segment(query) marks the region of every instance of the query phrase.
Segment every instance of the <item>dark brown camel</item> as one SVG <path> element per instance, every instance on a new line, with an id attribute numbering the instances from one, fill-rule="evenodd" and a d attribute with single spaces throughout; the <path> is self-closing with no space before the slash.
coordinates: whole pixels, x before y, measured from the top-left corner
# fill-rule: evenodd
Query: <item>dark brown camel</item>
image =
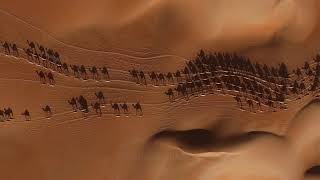
<path id="1" fill-rule="evenodd" d="M 174 83 L 173 74 L 170 72 L 168 72 L 166 76 L 166 77 L 169 82 L 170 80 L 173 85 Z"/>
<path id="2" fill-rule="evenodd" d="M 128 105 L 125 103 L 121 104 L 120 105 L 120 106 L 122 109 L 124 113 L 124 114 L 128 114 L 129 110 L 128 112 Z"/>
<path id="3" fill-rule="evenodd" d="M 234 98 L 236 101 L 238 105 L 238 107 L 239 105 L 242 110 L 243 108 L 243 106 L 241 98 L 239 96 L 235 96 Z"/>
<path id="4" fill-rule="evenodd" d="M 173 100 L 174 99 L 174 95 L 173 90 L 174 89 L 170 88 L 164 93 L 169 97 L 169 100 Z"/>
<path id="5" fill-rule="evenodd" d="M 174 74 L 174 76 L 176 79 L 178 83 L 180 83 L 182 78 L 181 73 L 178 69 Z"/>
<path id="6" fill-rule="evenodd" d="M 139 74 L 140 83 L 146 85 L 147 85 L 147 83 L 145 75 L 143 71 L 140 71 Z"/>
<path id="7" fill-rule="evenodd" d="M 38 49 L 39 49 L 41 54 L 45 54 L 46 52 L 44 46 L 40 45 L 37 43 L 36 42 Z"/>
<path id="8" fill-rule="evenodd" d="M 95 111 L 97 115 L 98 114 L 100 116 L 102 116 L 102 112 L 100 103 L 99 102 L 95 102 L 97 103 L 91 104 L 91 105 Z"/>
<path id="9" fill-rule="evenodd" d="M 63 72 L 68 75 L 69 73 L 69 68 L 67 64 L 65 63 L 62 64 Z"/>
<path id="10" fill-rule="evenodd" d="M 5 119 L 4 111 L 1 109 L 0 110 L 0 121 L 4 121 Z"/>
<path id="11" fill-rule="evenodd" d="M 13 44 L 10 44 L 12 51 L 13 55 L 16 55 L 14 56 L 19 57 L 19 51 L 17 46 L 14 42 Z"/>
<path id="12" fill-rule="evenodd" d="M 95 95 L 99 101 L 99 103 L 104 104 L 105 104 L 105 99 L 104 95 L 102 91 L 98 91 L 100 92 L 95 93 Z"/>
<path id="13" fill-rule="evenodd" d="M 55 58 L 55 62 L 60 62 L 61 61 L 60 58 L 60 54 L 59 53 L 55 51 L 53 55 Z"/>
<path id="14" fill-rule="evenodd" d="M 142 116 L 143 114 L 141 105 L 138 101 L 136 104 L 132 104 L 133 108 L 136 109 L 136 115 Z"/>
<path id="15" fill-rule="evenodd" d="M 113 107 L 114 113 L 116 116 L 120 116 L 120 107 L 118 103 L 111 103 L 111 104 L 112 109 Z"/>
<path id="16" fill-rule="evenodd" d="M 55 83 L 54 75 L 50 72 L 48 72 L 47 74 L 46 72 L 47 79 L 48 77 L 49 84 L 54 85 Z"/>
<path id="17" fill-rule="evenodd" d="M 253 111 L 254 107 L 253 101 L 251 99 L 247 99 L 247 103 L 249 107 L 250 111 Z"/>
<path id="18" fill-rule="evenodd" d="M 138 73 L 137 70 L 133 69 L 134 70 L 129 70 L 129 72 L 136 82 L 138 85 L 139 83 Z"/>
<path id="19" fill-rule="evenodd" d="M 165 75 L 163 73 L 159 73 L 158 75 L 157 73 L 157 78 L 159 81 L 159 83 L 162 83 L 160 84 L 165 85 Z"/>
<path id="20" fill-rule="evenodd" d="M 86 69 L 84 65 L 81 65 L 79 71 L 81 75 L 82 79 L 86 80 L 87 78 L 87 73 Z"/>
<path id="21" fill-rule="evenodd" d="M 26 121 L 30 121 L 31 120 L 31 116 L 29 111 L 27 109 L 20 115 L 23 115 L 24 116 Z"/>
<path id="22" fill-rule="evenodd" d="M 35 72 L 36 72 L 40 79 L 40 82 L 44 84 L 46 83 L 46 77 L 44 72 L 40 70 L 41 71 L 36 70 Z"/>
<path id="23" fill-rule="evenodd" d="M 86 113 L 88 113 L 89 112 L 87 100 L 81 95 L 80 94 L 79 98 L 76 98 L 76 99 L 80 106 L 80 108 L 79 106 L 80 110 Z"/>
<path id="24" fill-rule="evenodd" d="M 50 106 L 48 105 L 44 106 L 46 107 L 42 107 L 42 110 L 46 113 L 46 117 L 49 118 L 52 116 L 52 111 Z"/>
<path id="25" fill-rule="evenodd" d="M 9 43 L 5 41 L 6 42 L 1 42 L 2 45 L 6 54 L 9 55 L 11 54 Z"/>
<path id="26" fill-rule="evenodd" d="M 74 97 L 70 100 L 68 100 L 68 102 L 72 107 L 74 112 L 77 112 L 78 108 L 77 103 L 75 98 Z"/>
<path id="27" fill-rule="evenodd" d="M 28 48 L 26 49 L 23 48 L 24 51 L 27 55 L 27 59 L 29 60 L 33 60 L 33 54 L 32 50 Z"/>
<path id="28" fill-rule="evenodd" d="M 101 74 L 102 73 L 105 80 L 110 80 L 110 78 L 108 70 L 106 66 L 104 66 L 99 70 L 101 70 Z"/>
<path id="29" fill-rule="evenodd" d="M 11 108 L 10 107 L 6 108 L 8 109 L 4 108 L 4 114 L 6 119 L 8 120 L 13 119 L 13 112 Z"/>
<path id="30" fill-rule="evenodd" d="M 28 39 L 27 42 L 27 43 L 33 52 L 36 52 L 36 48 L 35 43 L 31 41 L 31 43 Z"/>
<path id="31" fill-rule="evenodd" d="M 149 77 L 150 77 L 153 84 L 153 85 L 157 86 L 158 85 L 158 81 L 157 74 L 155 72 L 151 72 L 150 74 L 149 72 Z"/>
<path id="32" fill-rule="evenodd" d="M 89 69 L 89 70 L 92 75 L 92 79 L 97 80 L 98 80 L 99 76 L 99 74 L 97 69 L 94 65 L 93 67 Z"/>
<path id="33" fill-rule="evenodd" d="M 70 65 L 70 67 L 73 71 L 75 77 L 79 78 L 79 74 L 80 76 L 79 71 L 79 67 L 76 65 Z"/>

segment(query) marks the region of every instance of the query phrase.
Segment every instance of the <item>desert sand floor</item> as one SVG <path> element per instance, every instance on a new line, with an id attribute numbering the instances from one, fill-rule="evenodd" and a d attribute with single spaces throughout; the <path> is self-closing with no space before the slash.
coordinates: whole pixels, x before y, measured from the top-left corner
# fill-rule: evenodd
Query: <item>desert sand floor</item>
<path id="1" fill-rule="evenodd" d="M 183 99 L 170 102 L 164 92 L 168 87 L 140 86 L 130 80 L 128 69 L 136 68 L 147 71 L 172 71 L 182 68 L 199 48 L 205 46 L 225 50 L 228 46 L 225 39 L 214 39 L 215 44 L 211 45 L 212 36 L 200 38 L 202 43 L 198 42 L 197 37 L 185 38 L 192 33 L 207 34 L 197 29 L 189 32 L 181 21 L 188 25 L 189 19 L 172 19 L 163 15 L 174 13 L 176 9 L 183 12 L 180 1 L 173 3 L 154 0 L 144 6 L 145 1 L 141 0 L 137 4 L 137 10 L 128 8 L 128 14 L 123 14 L 109 7 L 113 17 L 119 16 L 120 25 L 114 18 L 108 17 L 108 29 L 99 17 L 105 15 L 96 9 L 103 1 L 74 6 L 85 14 L 97 10 L 92 16 L 77 19 L 77 13 L 57 13 L 61 3 L 66 3 L 63 10 L 69 12 L 68 6 L 76 4 L 72 1 L 68 2 L 61 1 L 50 4 L 52 9 L 47 14 L 46 4 L 41 2 L 24 2 L 0 0 L 0 40 L 13 41 L 22 47 L 27 45 L 26 40 L 37 41 L 61 53 L 63 61 L 70 64 L 83 64 L 87 66 L 98 66 L 107 65 L 110 69 L 111 82 L 84 81 L 54 72 L 56 84 L 52 86 L 41 84 L 34 70 L 48 70 L 28 62 L 25 57 L 17 58 L 6 56 L 1 50 L 0 59 L 0 108 L 13 107 L 15 119 L 0 123 L 0 178 L 14 180 L 22 179 L 29 180 L 51 179 L 68 180 L 161 180 L 212 180 L 256 179 L 263 180 L 308 180 L 319 179 L 319 174 L 306 174 L 307 170 L 320 164 L 319 148 L 316 144 L 319 140 L 319 126 L 314 118 L 319 116 L 319 102 L 314 102 L 305 109 L 301 111 L 312 99 L 310 95 L 300 101 L 289 103 L 288 111 L 252 113 L 240 110 L 232 97 L 218 94 L 194 97 L 187 101 Z M 286 41 L 276 44 L 282 39 L 270 42 L 269 33 L 251 44 L 241 40 L 242 35 L 236 35 L 237 43 L 231 49 L 263 62 L 268 62 L 273 58 L 272 65 L 284 60 L 293 67 L 301 64 L 317 52 L 319 45 L 317 26 L 305 28 L 304 34 L 307 38 L 293 45 Z M 103 108 L 103 114 L 100 118 L 90 109 L 89 117 L 85 119 L 82 113 L 74 113 L 67 101 L 74 96 L 84 95 L 90 102 L 95 101 L 96 91 L 104 91 L 108 102 L 123 102 L 134 103 L 140 100 L 143 110 L 143 117 L 136 116 L 134 111 L 131 107 L 128 117 L 123 115 L 116 117 L 109 105 Z M 215 142 L 205 146 L 191 146 L 178 136 L 160 134 L 174 134 L 190 130 L 202 130 L 198 139 L 206 138 L 206 132 L 212 132 L 216 136 Z M 48 120 L 40 108 L 48 104 L 53 108 L 53 116 Z M 25 121 L 20 114 L 27 108 L 31 113 L 32 121 Z M 192 13 L 192 3 L 188 1 L 187 11 Z M 312 4 L 306 4 L 300 12 L 305 12 Z M 124 1 L 112 5 L 121 9 Z M 301 4 L 297 1 L 293 9 Z M 169 27 L 165 27 L 168 22 L 172 23 Z M 220 7 L 227 6 L 221 2 Z M 314 21 L 310 17 L 310 25 Z M 271 30 L 270 34 L 277 30 Z"/>

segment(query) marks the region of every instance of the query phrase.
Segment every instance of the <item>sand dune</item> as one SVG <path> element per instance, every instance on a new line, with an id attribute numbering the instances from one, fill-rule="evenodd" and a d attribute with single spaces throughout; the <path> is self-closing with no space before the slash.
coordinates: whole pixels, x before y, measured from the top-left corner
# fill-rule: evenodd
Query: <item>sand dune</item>
<path id="1" fill-rule="evenodd" d="M 0 40 L 14 42 L 21 48 L 27 47 L 26 40 L 38 42 L 61 53 L 62 60 L 69 64 L 82 64 L 86 66 L 108 66 L 112 82 L 89 80 L 85 81 L 54 72 L 56 85 L 41 84 L 34 70 L 51 71 L 27 60 L 25 54 L 19 58 L 6 56 L 1 48 L 0 55 L 0 108 L 13 107 L 15 120 L 0 122 L 0 159 L 1 179 L 17 179 L 36 180 L 40 179 L 83 180 L 91 179 L 124 180 L 156 180 L 160 179 L 177 180 L 209 180 L 213 179 L 226 180 L 242 179 L 279 180 L 308 180 L 319 179 L 317 168 L 320 164 L 318 141 L 319 137 L 317 121 L 319 103 L 310 95 L 297 102 L 288 104 L 288 111 L 252 113 L 240 110 L 232 97 L 218 94 L 195 97 L 170 102 L 165 94 L 166 86 L 137 85 L 131 78 L 127 70 L 134 68 L 146 71 L 170 72 L 184 67 L 186 61 L 192 59 L 199 50 L 236 52 L 254 59 L 259 62 L 274 65 L 285 61 L 291 69 L 304 65 L 304 61 L 310 61 L 318 51 L 319 39 L 318 13 L 319 5 L 318 1 L 278 0 L 267 1 L 205 0 L 200 2 L 179 0 L 173 1 L 147 0 L 131 1 L 106 1 L 98 0 L 81 2 L 77 1 L 35 1 L 0 0 Z M 79 112 L 75 113 L 67 102 L 73 96 L 84 95 L 90 103 L 96 100 L 94 93 L 98 91 L 104 91 L 108 104 L 102 108 L 102 118 L 95 114 L 91 107 L 87 119 Z M 123 115 L 116 117 L 108 102 L 127 102 L 130 106 L 128 118 Z M 142 103 L 143 117 L 137 116 L 130 104 L 138 101 Z M 53 115 L 49 120 L 40 108 L 48 104 L 53 108 Z M 20 115 L 27 108 L 31 114 L 31 121 L 27 121 Z"/>

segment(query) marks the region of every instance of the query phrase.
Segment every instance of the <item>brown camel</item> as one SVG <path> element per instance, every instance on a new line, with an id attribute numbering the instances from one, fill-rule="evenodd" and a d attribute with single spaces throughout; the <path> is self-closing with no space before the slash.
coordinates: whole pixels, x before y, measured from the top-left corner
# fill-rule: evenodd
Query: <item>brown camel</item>
<path id="1" fill-rule="evenodd" d="M 136 104 L 132 104 L 133 108 L 136 109 L 136 115 L 142 116 L 143 114 L 141 105 L 138 101 Z"/>
<path id="2" fill-rule="evenodd" d="M 100 92 L 95 93 L 95 95 L 99 101 L 99 103 L 104 104 L 105 104 L 105 99 L 104 95 L 102 91 L 98 91 Z"/>
<path id="3" fill-rule="evenodd" d="M 173 90 L 172 88 L 169 88 L 165 93 L 167 96 L 168 94 L 169 100 L 173 100 L 174 99 L 174 95 Z"/>
<path id="4" fill-rule="evenodd" d="M 102 73 L 105 80 L 110 80 L 110 78 L 108 70 L 106 66 L 104 66 L 99 70 L 101 70 L 101 74 Z"/>
<path id="5" fill-rule="evenodd" d="M 78 108 L 77 103 L 75 98 L 74 97 L 70 100 L 68 100 L 68 102 L 72 107 L 74 112 L 77 112 Z"/>
<path id="6" fill-rule="evenodd" d="M 4 114 L 6 119 L 8 120 L 13 119 L 13 112 L 11 108 L 10 107 L 6 108 L 8 109 L 4 108 Z"/>
<path id="7" fill-rule="evenodd" d="M 99 76 L 99 74 L 97 68 L 94 66 L 88 70 L 91 72 L 92 76 L 92 77 L 94 80 L 98 80 Z"/>
<path id="8" fill-rule="evenodd" d="M 6 42 L 1 42 L 2 45 L 6 54 L 9 55 L 11 54 L 9 43 L 5 41 Z"/>
<path id="9" fill-rule="evenodd" d="M 87 73 L 86 69 L 84 65 L 81 65 L 79 71 L 81 75 L 82 79 L 86 80 L 87 78 Z"/>
<path id="10" fill-rule="evenodd" d="M 128 109 L 128 105 L 125 103 L 121 104 L 120 105 L 120 106 L 122 109 L 124 113 L 124 114 L 128 114 L 129 113 Z"/>
<path id="11" fill-rule="evenodd" d="M 14 42 L 13 44 L 10 44 L 12 51 L 13 55 L 17 57 L 19 57 L 19 51 L 17 46 Z"/>
<path id="12" fill-rule="evenodd" d="M 36 70 L 35 72 L 37 73 L 40 79 L 40 82 L 44 84 L 46 83 L 46 77 L 44 72 L 40 70 L 41 71 Z"/>
<path id="13" fill-rule="evenodd" d="M 70 65 L 70 67 L 73 71 L 75 77 L 78 78 L 79 78 L 80 74 L 79 71 L 79 67 L 76 65 Z"/>
<path id="14" fill-rule="evenodd" d="M 54 75 L 50 72 L 48 72 L 47 74 L 46 72 L 47 79 L 48 77 L 49 84 L 54 85 L 55 83 Z"/>
<path id="15" fill-rule="evenodd" d="M 116 116 L 120 116 L 120 107 L 118 103 L 111 103 L 111 104 L 112 109 L 113 107 L 114 113 Z"/>
<path id="16" fill-rule="evenodd" d="M 129 70 L 129 72 L 136 82 L 138 85 L 139 83 L 138 73 L 134 68 L 133 70 Z"/>
<path id="17" fill-rule="evenodd" d="M 20 115 L 23 115 L 24 116 L 26 121 L 30 121 L 31 120 L 31 116 L 29 111 L 27 109 Z"/>
<path id="18" fill-rule="evenodd" d="M 153 85 L 157 86 L 158 85 L 158 81 L 157 74 L 155 72 L 151 72 L 150 74 L 149 72 L 149 77 L 150 77 L 153 84 Z"/>
<path id="19" fill-rule="evenodd" d="M 95 102 L 97 103 L 91 104 L 91 105 L 95 111 L 97 115 L 98 114 L 100 116 L 102 116 L 101 104 L 99 102 Z"/>
<path id="20" fill-rule="evenodd" d="M 43 108 L 42 106 L 42 110 L 46 113 L 46 117 L 49 118 L 52 116 L 52 111 L 50 106 L 48 105 L 47 105 Z"/>

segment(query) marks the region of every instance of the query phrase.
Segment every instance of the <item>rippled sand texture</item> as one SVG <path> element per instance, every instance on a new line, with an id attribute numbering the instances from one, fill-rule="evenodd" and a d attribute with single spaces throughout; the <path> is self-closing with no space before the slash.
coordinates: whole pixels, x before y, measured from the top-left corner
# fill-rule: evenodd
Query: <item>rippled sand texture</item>
<path id="1" fill-rule="evenodd" d="M 274 65 L 284 61 L 292 68 L 302 64 L 316 54 L 320 46 L 319 29 L 319 2 L 315 0 L 302 1 L 296 0 L 204 0 L 200 1 L 184 0 L 93 0 L 89 1 L 41 0 L 0 0 L 0 40 L 16 42 L 20 47 L 27 47 L 26 40 L 37 41 L 60 52 L 64 61 L 70 64 L 80 64 L 110 67 L 111 82 L 82 81 L 71 77 L 55 74 L 57 84 L 53 87 L 40 84 L 35 72 L 39 67 L 24 60 L 6 56 L 1 49 L 0 60 L 0 108 L 12 106 L 16 117 L 13 121 L 0 123 L 0 179 L 17 180 L 57 180 L 211 180 L 311 180 L 320 178 L 319 172 L 307 170 L 320 165 L 319 132 L 319 102 L 308 97 L 294 104 L 289 104 L 289 110 L 273 113 L 252 113 L 241 111 L 231 97 L 214 95 L 170 102 L 164 92 L 168 87 L 139 86 L 130 80 L 127 70 L 135 67 L 147 71 L 174 71 L 184 66 L 185 61 L 193 57 L 200 48 L 208 50 L 237 52 L 250 57 L 257 61 Z M 142 102 L 144 117 L 139 117 L 131 110 L 129 117 L 122 116 L 118 118 L 114 116 L 111 109 L 105 108 L 101 118 L 92 114 L 85 120 L 80 113 L 74 113 L 66 101 L 73 96 L 85 95 L 91 101 L 95 100 L 94 93 L 99 90 L 103 90 L 110 101 Z M 55 115 L 50 119 L 46 119 L 40 107 L 50 103 Z M 32 121 L 26 123 L 19 114 L 27 107 L 32 114 Z"/>

